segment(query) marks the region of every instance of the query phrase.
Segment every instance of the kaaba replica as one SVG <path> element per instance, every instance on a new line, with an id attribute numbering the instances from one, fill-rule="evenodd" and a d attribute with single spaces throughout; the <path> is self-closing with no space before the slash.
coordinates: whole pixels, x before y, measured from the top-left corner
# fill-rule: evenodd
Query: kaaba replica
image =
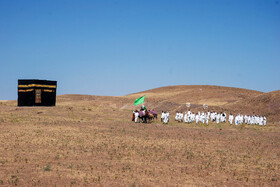
<path id="1" fill-rule="evenodd" d="M 56 95 L 57 81 L 42 80 L 34 79 L 20 79 L 22 80 L 18 80 L 18 106 L 55 106 L 56 102 Z"/>

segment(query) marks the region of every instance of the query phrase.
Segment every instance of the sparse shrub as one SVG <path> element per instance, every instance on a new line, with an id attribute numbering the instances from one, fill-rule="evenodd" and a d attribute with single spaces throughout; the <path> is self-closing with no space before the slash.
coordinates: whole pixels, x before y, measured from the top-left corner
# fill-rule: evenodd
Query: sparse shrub
<path id="1" fill-rule="evenodd" d="M 16 186 L 17 186 L 19 180 L 17 176 L 16 175 L 12 175 L 11 178 L 11 183 Z"/>
<path id="2" fill-rule="evenodd" d="M 71 180 L 71 185 L 76 184 L 76 180 Z"/>
<path id="3" fill-rule="evenodd" d="M 134 181 L 131 185 L 131 187 L 136 187 L 136 185 Z"/>
<path id="4" fill-rule="evenodd" d="M 51 166 L 52 165 L 48 164 L 47 165 L 44 169 L 44 171 L 50 171 L 51 170 Z"/>
<path id="5" fill-rule="evenodd" d="M 55 160 L 58 160 L 60 156 L 58 154 L 55 156 Z"/>

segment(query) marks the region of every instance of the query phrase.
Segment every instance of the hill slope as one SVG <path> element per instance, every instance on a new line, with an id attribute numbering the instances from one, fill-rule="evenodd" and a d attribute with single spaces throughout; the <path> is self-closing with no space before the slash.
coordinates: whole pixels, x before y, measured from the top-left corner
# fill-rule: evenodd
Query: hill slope
<path id="1" fill-rule="evenodd" d="M 159 112 L 163 110 L 167 110 L 173 113 L 178 110 L 183 112 L 187 110 L 186 105 L 185 107 L 186 102 L 191 102 L 191 111 L 195 112 L 204 110 L 203 107 L 203 103 L 208 105 L 208 110 L 214 110 L 218 112 L 224 111 L 236 114 L 240 112 L 244 114 L 251 114 L 266 115 L 270 121 L 279 121 L 280 117 L 279 105 L 280 101 L 280 91 L 265 93 L 257 91 L 238 88 L 216 86 L 194 85 L 184 85 L 180 86 L 172 86 L 162 87 L 118 97 L 104 96 L 71 95 L 58 96 L 58 104 L 67 102 L 71 105 L 77 103 L 81 104 L 82 103 L 102 106 L 106 105 L 114 109 L 123 109 L 132 110 L 140 106 L 133 107 L 134 100 L 146 94 L 145 105 L 150 109 L 154 109 Z"/>
<path id="2" fill-rule="evenodd" d="M 229 87 L 214 86 L 198 85 L 184 85 L 180 86 L 170 86 L 157 88 L 133 94 L 128 95 L 125 97 L 139 97 L 143 95 L 147 95 L 147 98 L 151 98 L 155 100 L 163 101 L 165 100 L 178 103 L 184 103 L 189 102 L 197 104 L 201 104 L 208 103 L 208 105 L 217 106 L 238 101 L 238 100 L 248 98 L 252 96 L 256 96 L 262 93 L 262 92 L 251 90 L 237 88 Z"/>
<path id="3" fill-rule="evenodd" d="M 174 112 L 172 112 L 169 125 L 162 125 L 159 119 L 147 124 L 139 123 L 135 124 L 131 120 L 131 110 L 121 109 L 127 106 L 133 108 L 134 97 L 113 97 L 78 95 L 64 95 L 57 97 L 57 107 L 16 107 L 16 101 L 0 102 L 0 150 L 1 154 L 0 161 L 0 184 L 6 186 L 66 186 L 203 186 L 280 186 L 279 173 L 280 153 L 280 129 L 278 123 L 272 124 L 269 119 L 267 127 L 249 125 L 231 126 L 227 123 L 221 124 L 210 123 L 209 126 L 174 122 Z M 278 93 L 261 93 L 253 98 L 246 97 L 243 101 L 248 102 L 248 106 L 263 99 L 269 98 L 268 103 L 274 103 L 278 98 Z M 169 102 L 169 108 L 175 108 L 181 103 L 176 103 L 176 98 L 171 97 L 163 102 Z M 147 106 L 151 100 L 161 98 L 147 96 Z M 160 106 L 160 102 L 153 102 L 153 106 Z M 235 107 L 240 107 L 240 103 L 236 100 Z M 169 93 L 164 88 L 163 95 Z M 191 110 L 197 109 L 202 105 L 198 105 Z M 273 105 L 270 109 L 278 107 Z M 191 99 L 196 97 L 196 93 Z"/>
<path id="4" fill-rule="evenodd" d="M 280 121 L 280 90 L 267 93 L 251 90 L 238 88 L 228 87 L 214 86 L 196 85 L 192 86 L 184 85 L 182 86 L 172 86 L 157 88 L 137 93 L 131 94 L 124 97 L 129 98 L 137 98 L 143 95 L 146 95 L 146 105 L 150 108 L 154 108 L 159 111 L 164 110 L 168 110 L 174 112 L 177 110 L 182 111 L 186 111 L 187 109 L 185 105 L 186 101 L 191 103 L 191 110 L 195 112 L 203 110 L 203 104 L 208 104 L 208 110 L 214 110 L 218 112 L 224 111 L 233 113 L 234 114 L 240 113 L 252 115 L 254 113 L 258 115 L 266 115 L 270 121 Z"/>
<path id="5" fill-rule="evenodd" d="M 276 91 L 265 93 L 238 101 L 227 105 L 227 108 L 231 108 L 246 114 L 246 113 L 252 115 L 254 111 L 257 114 L 264 115 L 268 116 L 270 121 L 279 121 L 280 119 L 280 90 Z"/>

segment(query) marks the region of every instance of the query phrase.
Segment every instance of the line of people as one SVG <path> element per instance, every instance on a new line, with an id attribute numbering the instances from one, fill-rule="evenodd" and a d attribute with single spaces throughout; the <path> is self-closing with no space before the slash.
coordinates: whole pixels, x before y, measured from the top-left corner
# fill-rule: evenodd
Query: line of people
<path id="1" fill-rule="evenodd" d="M 227 113 L 223 112 L 218 113 L 213 111 L 203 112 L 197 112 L 196 114 L 189 110 L 185 113 L 181 112 L 177 111 L 175 117 L 175 121 L 179 122 L 192 123 L 200 124 L 200 123 L 208 125 L 210 121 L 217 124 L 222 123 L 226 123 L 227 121 Z M 228 119 L 229 124 L 231 125 L 235 124 L 236 125 L 244 124 L 251 125 L 264 125 L 264 127 L 267 123 L 267 118 L 264 116 L 254 115 L 256 114 L 250 115 L 252 116 L 248 115 L 239 114 L 234 117 L 230 112 Z M 133 111 L 133 116 L 132 121 L 136 122 L 134 123 L 140 122 L 139 118 L 141 117 L 140 112 L 141 112 L 146 109 L 141 107 L 141 111 L 137 110 Z M 170 120 L 170 116 L 168 111 L 162 111 L 161 118 L 161 122 L 165 123 L 163 124 L 168 124 L 169 120 Z"/>
<path id="2" fill-rule="evenodd" d="M 235 125 L 244 124 L 244 123 L 248 125 L 262 125 L 260 126 L 264 125 L 265 126 L 267 122 L 267 120 L 265 116 L 251 115 L 253 116 L 247 115 L 238 114 L 235 118 L 234 120 L 235 124 Z M 230 124 L 234 123 L 232 122 L 233 120 L 233 115 L 229 120 Z"/>
<path id="3" fill-rule="evenodd" d="M 223 112 L 218 113 L 213 111 L 203 112 L 192 113 L 189 109 L 187 113 L 186 111 L 184 115 L 183 112 L 178 112 L 177 110 L 175 117 L 175 121 L 180 122 L 191 123 L 195 122 L 197 124 L 201 123 L 209 125 L 209 121 L 210 121 L 217 124 L 222 123 L 226 123 L 227 121 L 227 113 Z M 239 114 L 234 117 L 230 112 L 229 118 L 228 116 L 228 121 L 232 126 L 233 122 L 237 125 L 243 124 L 254 125 L 252 124 L 259 125 L 266 125 L 267 121 L 266 117 L 264 116 L 252 115 L 253 116 Z M 163 123 L 165 121 L 163 120 L 166 116 L 166 112 L 162 112 L 162 116 L 161 117 Z M 169 120 L 169 112 L 168 114 L 168 122 Z"/>
<path id="4" fill-rule="evenodd" d="M 226 122 L 226 113 L 224 112 L 219 113 L 215 112 L 209 112 L 211 111 L 205 112 L 200 112 L 200 111 L 197 113 L 196 114 L 191 112 L 189 109 L 187 113 L 186 111 L 184 115 L 183 113 L 177 111 L 175 117 L 175 121 L 182 122 L 184 121 L 186 123 L 191 123 L 195 122 L 197 124 L 201 123 L 205 124 L 205 122 L 208 126 L 210 119 L 213 123 L 214 122 L 218 123 L 223 122 L 221 123 Z"/>

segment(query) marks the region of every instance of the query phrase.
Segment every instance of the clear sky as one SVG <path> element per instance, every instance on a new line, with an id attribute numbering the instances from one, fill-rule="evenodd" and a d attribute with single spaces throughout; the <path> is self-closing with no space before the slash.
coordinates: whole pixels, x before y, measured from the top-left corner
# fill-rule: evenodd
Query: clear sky
<path id="1" fill-rule="evenodd" d="M 112 1 L 102 0 L 56 0 L 50 1 L 26 0 L 22 1 L 10 0 L 0 0 L 0 100 L 17 99 L 17 79 L 46 79 L 58 81 L 57 94 L 122 95 L 168 85 L 216 85 L 238 87 L 257 90 L 266 92 L 280 89 L 280 2 L 276 0 L 132 0 L 116 0 Z"/>

